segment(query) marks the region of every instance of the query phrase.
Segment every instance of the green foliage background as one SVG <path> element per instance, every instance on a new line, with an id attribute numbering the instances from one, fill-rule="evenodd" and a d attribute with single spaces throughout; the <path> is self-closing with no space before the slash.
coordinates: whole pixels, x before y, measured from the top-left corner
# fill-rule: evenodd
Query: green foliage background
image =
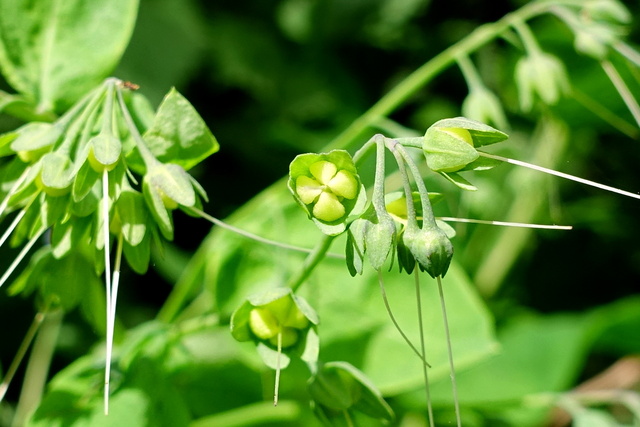
<path id="1" fill-rule="evenodd" d="M 418 0 L 275 0 L 252 2 L 177 0 L 142 0 L 131 42 L 113 76 L 136 83 L 155 106 L 173 85 L 196 107 L 220 143 L 222 150 L 190 171 L 210 194 L 206 212 L 263 236 L 307 247 L 321 236 L 288 194 L 282 178 L 296 153 L 321 150 L 391 88 L 419 66 L 484 23 L 494 21 L 526 2 L 457 0 L 441 2 Z M 453 332 L 465 426 L 543 425 L 549 405 L 524 404 L 524 398 L 565 391 L 598 373 L 622 357 L 640 352 L 640 250 L 638 243 L 639 201 L 506 166 L 471 177 L 479 192 L 466 195 L 435 174 L 427 179 L 429 190 L 446 193 L 446 200 L 436 206 L 436 215 L 525 222 L 570 224 L 573 231 L 537 231 L 457 224 L 455 265 L 445 280 Z M 280 412 L 268 408 L 273 374 L 261 365 L 251 345 L 235 343 L 228 332 L 229 315 L 251 291 L 286 283 L 303 257 L 264 246 L 221 230 L 210 231 L 209 223 L 176 213 L 176 237 L 163 256 L 154 253 L 153 270 L 142 277 L 124 270 L 118 307 L 119 341 L 128 359 L 119 361 L 121 393 L 114 394 L 110 419 L 104 422 L 95 412 L 54 414 L 100 386 L 91 374 L 99 363 L 103 333 L 78 310 L 65 316 L 50 376 L 75 363 L 56 378 L 33 425 L 67 425 L 62 420 L 83 420 L 84 425 L 315 425 L 307 403 L 304 366 L 294 364 L 283 373 Z M 498 92 L 512 125 L 501 153 L 634 192 L 640 189 L 638 127 L 622 133 L 570 97 L 527 114 L 520 113 L 513 73 L 520 52 L 501 38 L 472 57 L 487 85 Z M 327 259 L 302 290 L 321 315 L 321 360 L 347 360 L 370 375 L 406 425 L 424 425 L 424 406 L 419 363 L 391 327 L 372 274 L 351 280 L 342 261 Z M 574 52 L 571 33 L 551 16 L 530 23 L 543 47 L 564 60 L 573 86 L 606 106 L 626 123 L 634 122 L 598 63 Z M 457 116 L 468 89 L 459 70 L 454 66 L 411 97 L 391 118 L 397 123 L 421 133 L 436 120 Z M 429 344 L 434 370 L 432 392 L 440 421 L 452 420 L 444 343 L 435 292 L 429 280 L 425 286 Z M 33 301 L 8 297 L 0 292 L 0 367 L 9 365 L 33 315 Z M 410 279 L 389 274 L 387 285 L 392 306 L 410 334 L 417 334 Z M 18 396 L 19 383 L 14 384 L 0 410 L 0 426 L 5 425 Z M 9 131 L 22 122 L 0 114 L 0 132 Z M 634 21 L 628 40 L 637 47 L 640 40 L 640 25 Z M 8 265 L 16 250 L 1 248 L 0 263 Z M 633 17 L 640 16 L 640 4 L 628 1 Z M 381 123 L 383 133 L 396 132 L 396 124 Z M 343 241 L 333 244 L 331 252 L 343 252 Z M 350 148 L 366 141 L 377 130 L 373 130 Z M 170 328 L 179 323 L 193 334 Z M 274 183 L 282 189 L 260 193 Z M 12 91 L 6 82 L 0 82 L 0 90 Z M 631 87 L 638 100 L 640 86 Z"/>

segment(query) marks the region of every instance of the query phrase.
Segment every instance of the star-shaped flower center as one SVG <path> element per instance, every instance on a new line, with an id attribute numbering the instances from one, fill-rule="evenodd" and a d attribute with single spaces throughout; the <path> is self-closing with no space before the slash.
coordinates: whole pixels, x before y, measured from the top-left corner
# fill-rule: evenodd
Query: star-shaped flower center
<path id="1" fill-rule="evenodd" d="M 299 176 L 296 181 L 296 191 L 302 202 L 308 205 L 314 204 L 312 212 L 317 219 L 328 222 L 334 221 L 345 215 L 345 208 L 341 202 L 344 199 L 353 199 L 357 196 L 358 186 L 358 182 L 352 173 L 345 170 L 338 170 L 337 166 L 333 163 L 328 161 L 319 161 L 310 165 L 309 170 L 313 178 L 306 176 Z"/>

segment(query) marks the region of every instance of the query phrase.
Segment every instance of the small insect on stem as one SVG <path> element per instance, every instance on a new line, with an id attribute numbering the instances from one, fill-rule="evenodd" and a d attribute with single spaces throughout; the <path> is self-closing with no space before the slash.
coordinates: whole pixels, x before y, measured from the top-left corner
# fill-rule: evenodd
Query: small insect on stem
<path id="1" fill-rule="evenodd" d="M 134 91 L 139 89 L 141 87 L 137 84 L 133 83 L 129 81 L 122 81 L 121 83 L 122 87 Z"/>

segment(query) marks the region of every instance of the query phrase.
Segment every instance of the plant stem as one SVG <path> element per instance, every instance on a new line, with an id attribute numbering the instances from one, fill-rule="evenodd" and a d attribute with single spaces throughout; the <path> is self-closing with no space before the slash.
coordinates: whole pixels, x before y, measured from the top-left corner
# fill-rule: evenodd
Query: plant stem
<path id="1" fill-rule="evenodd" d="M 274 396 L 273 405 L 276 406 L 278 405 L 279 388 L 280 380 L 281 369 L 280 365 L 281 361 L 282 345 L 282 330 L 277 335 L 277 349 L 276 368 L 274 390 Z"/>
<path id="2" fill-rule="evenodd" d="M 379 269 L 378 272 L 378 280 L 381 293 L 384 305 L 389 316 L 393 324 L 402 337 L 409 346 L 418 357 L 422 360 L 423 364 L 427 367 L 432 367 L 426 360 L 426 359 L 410 340 L 404 332 L 398 323 L 391 309 L 387 296 L 384 285 L 384 281 L 382 273 Z"/>
<path id="3" fill-rule="evenodd" d="M 295 293 L 302 284 L 307 279 L 314 269 L 324 258 L 335 236 L 329 236 L 325 235 L 316 246 L 313 252 L 309 254 L 305 260 L 302 268 L 297 275 L 291 278 L 287 284 L 293 291 Z"/>
<path id="4" fill-rule="evenodd" d="M 419 333 L 420 337 L 422 360 L 426 360 L 426 356 L 424 332 L 420 286 L 419 269 L 415 267 L 414 272 L 414 280 L 416 296 L 418 317 Z M 425 389 L 428 413 L 429 421 L 428 427 L 435 426 L 433 415 L 432 403 L 431 402 L 427 365 L 423 362 L 422 366 L 425 385 Z"/>
<path id="5" fill-rule="evenodd" d="M 403 80 L 357 119 L 328 145 L 325 149 L 347 148 L 353 144 L 363 132 L 374 125 L 381 117 L 385 117 L 401 105 L 410 97 L 444 70 L 450 66 L 461 56 L 468 55 L 509 30 L 514 23 L 525 21 L 548 11 L 555 4 L 574 5 L 578 6 L 582 5 L 582 0 L 562 0 L 560 1 L 534 1 L 527 4 L 515 12 L 508 14 L 498 21 L 485 24 L 479 27 L 466 37 L 438 54 Z"/>
<path id="6" fill-rule="evenodd" d="M 461 427 L 460 409 L 459 406 L 457 386 L 456 380 L 452 346 L 448 321 L 447 316 L 442 284 L 440 275 L 436 277 L 440 299 L 446 338 L 447 342 L 448 356 L 450 368 L 450 374 L 452 386 L 452 392 L 453 394 L 455 411 L 456 415 L 457 427 Z"/>
<path id="7" fill-rule="evenodd" d="M 263 237 L 239 228 L 235 227 L 220 220 L 195 207 L 182 207 L 220 227 L 237 234 L 255 241 L 283 249 L 306 253 L 312 253 L 314 249 L 303 248 L 295 245 L 292 245 L 269 239 Z M 326 254 L 331 257 L 343 259 L 345 256 L 338 254 Z"/>
<path id="8" fill-rule="evenodd" d="M 39 331 L 36 336 L 33 347 L 25 373 L 23 385 L 12 426 L 15 427 L 22 427 L 25 423 L 28 416 L 37 407 L 41 400 L 47 377 L 49 368 L 57 340 L 63 316 L 63 312 L 60 310 L 46 313 Z"/>
<path id="9" fill-rule="evenodd" d="M 601 65 L 607 75 L 624 101 L 639 127 L 640 127 L 640 106 L 624 81 L 612 63 L 608 60 L 601 61 Z"/>
<path id="10" fill-rule="evenodd" d="M 45 313 L 39 311 L 35 316 L 33 321 L 24 338 L 11 364 L 8 369 L 0 386 L 0 403 L 3 400 L 12 379 L 16 372 L 28 349 L 45 317 Z"/>
<path id="11" fill-rule="evenodd" d="M 528 168 L 534 170 L 556 176 L 569 180 L 605 190 L 637 199 L 640 199 L 640 194 L 630 192 L 622 190 L 592 181 L 577 177 L 550 169 L 517 160 L 494 155 L 478 151 L 481 156 Z"/>

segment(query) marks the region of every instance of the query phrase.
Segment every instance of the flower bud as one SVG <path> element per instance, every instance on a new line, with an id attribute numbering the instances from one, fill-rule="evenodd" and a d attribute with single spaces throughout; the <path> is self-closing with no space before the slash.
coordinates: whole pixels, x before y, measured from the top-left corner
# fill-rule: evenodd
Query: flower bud
<path id="1" fill-rule="evenodd" d="M 411 228 L 405 229 L 403 236 L 404 244 L 416 260 L 422 271 L 426 271 L 433 277 L 439 276 L 444 277 L 449 267 L 453 254 L 453 247 L 449 239 L 441 229 L 437 227 L 423 229 Z"/>
<path id="2" fill-rule="evenodd" d="M 480 157 L 475 147 L 496 143 L 507 139 L 507 135 L 500 131 L 480 122 L 462 117 L 449 119 L 444 119 L 435 123 L 427 130 L 423 142 L 423 150 L 429 168 L 437 172 L 453 172 L 461 170 Z"/>
<path id="3" fill-rule="evenodd" d="M 521 109 L 526 112 L 530 111 L 533 106 L 534 98 L 536 95 L 545 103 L 550 105 L 554 104 L 559 100 L 560 96 L 568 90 L 569 83 L 566 71 L 562 62 L 556 57 L 550 54 L 542 53 L 533 53 L 520 59 L 516 65 L 515 75 L 518 88 Z"/>

